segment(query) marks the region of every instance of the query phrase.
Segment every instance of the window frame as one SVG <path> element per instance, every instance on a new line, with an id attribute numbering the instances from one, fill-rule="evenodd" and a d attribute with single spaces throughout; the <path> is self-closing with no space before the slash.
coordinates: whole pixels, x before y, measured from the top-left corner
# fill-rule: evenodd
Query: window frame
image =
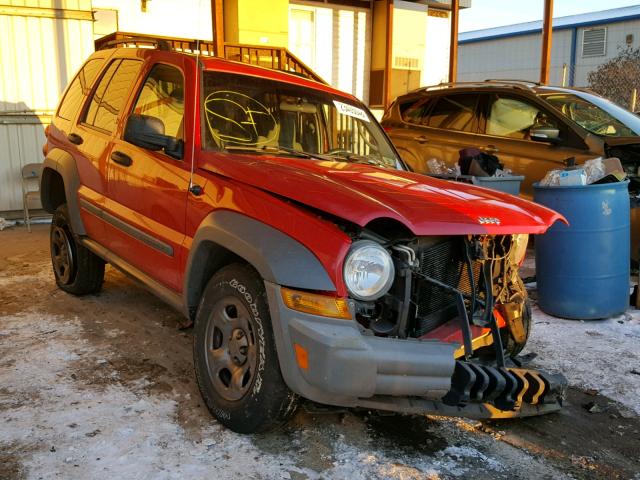
<path id="1" fill-rule="evenodd" d="M 116 124 L 113 131 L 106 130 L 102 128 L 89 123 L 85 120 L 96 92 L 111 65 L 118 62 L 117 67 L 105 87 L 105 94 L 108 89 L 113 79 L 117 74 L 122 62 L 126 61 L 141 62 L 141 71 L 144 67 L 144 62 L 142 59 L 126 57 L 115 57 L 106 62 L 102 70 L 99 75 L 99 79 L 95 81 L 90 94 L 87 97 L 77 122 L 84 127 L 101 133 L 111 137 L 115 136 L 118 129 L 118 122 L 123 118 L 122 115 L 127 109 L 131 93 L 126 97 L 122 106 L 116 117 Z M 138 74 L 131 84 L 134 91 L 140 75 Z M 97 108 L 99 109 L 102 103 L 102 98 Z"/>
<path id="2" fill-rule="evenodd" d="M 522 139 L 491 134 L 486 132 L 486 127 L 492 101 L 492 97 L 496 95 L 529 103 L 542 111 L 548 116 L 556 121 L 560 134 L 560 143 L 554 145 L 554 147 L 561 147 L 574 148 L 582 150 L 587 149 L 582 138 L 577 134 L 574 131 L 560 115 L 556 113 L 552 107 L 536 96 L 519 95 L 513 91 L 499 91 L 484 91 L 479 93 L 481 106 L 481 115 L 479 122 L 480 127 L 477 134 L 489 138 L 505 141 L 510 141 L 525 142 L 529 145 L 534 144 L 543 146 L 550 144 L 529 139 L 523 138 Z"/>
<path id="3" fill-rule="evenodd" d="M 475 103 L 473 107 L 471 126 L 472 127 L 469 131 L 447 128 L 438 127 L 429 125 L 419 125 L 422 127 L 442 131 L 473 135 L 477 134 L 479 130 L 479 121 L 481 101 L 478 93 L 466 91 L 460 91 L 458 92 L 448 92 L 432 97 L 431 102 L 427 109 L 426 113 L 427 123 L 429 122 L 434 110 L 437 106 L 438 102 L 449 97 L 458 96 L 470 96 L 474 97 Z"/>
<path id="4" fill-rule="evenodd" d="M 78 117 L 78 112 L 83 112 L 86 99 L 92 95 L 95 86 L 103 74 L 105 63 L 105 58 L 99 57 L 90 58 L 85 62 L 69 84 L 62 97 L 58 105 L 55 113 L 55 117 L 71 122 Z M 88 87 L 88 94 L 83 91 L 78 108 L 76 108 L 75 114 L 70 117 L 65 117 L 60 114 L 62 108 L 65 103 L 74 83 L 80 76 L 88 64 L 95 61 L 100 62 L 100 64 L 93 80 Z"/>
<path id="5" fill-rule="evenodd" d="M 124 112 L 126 109 L 126 118 L 132 115 L 145 85 L 154 68 L 159 65 L 164 65 L 176 69 L 180 74 L 182 78 L 184 96 L 183 100 L 184 104 L 183 121 L 184 125 L 186 125 L 187 112 L 187 84 L 184 69 L 176 64 L 163 61 L 154 61 L 152 62 L 148 62 L 143 68 L 144 75 L 138 75 L 141 80 L 138 85 L 134 85 L 133 91 L 135 94 L 130 100 L 127 108 L 123 108 Z M 184 127 L 182 138 L 172 137 L 184 142 L 186 145 L 186 138 Z M 120 135 L 120 139 L 124 141 L 124 129 Z M 175 158 L 169 157 L 175 160 Z"/>

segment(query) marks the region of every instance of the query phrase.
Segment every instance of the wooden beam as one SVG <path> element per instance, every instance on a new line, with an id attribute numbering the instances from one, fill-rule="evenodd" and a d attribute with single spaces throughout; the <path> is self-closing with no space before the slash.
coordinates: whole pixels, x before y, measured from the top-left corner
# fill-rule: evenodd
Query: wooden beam
<path id="1" fill-rule="evenodd" d="M 215 46 L 215 54 L 219 57 L 224 57 L 224 23 L 223 0 L 211 0 L 212 24 L 213 39 Z"/>
<path id="2" fill-rule="evenodd" d="M 449 82 L 453 82 L 457 81 L 458 39 L 459 9 L 459 0 L 451 0 L 451 26 L 450 43 L 449 66 Z"/>
<path id="3" fill-rule="evenodd" d="M 53 8 L 26 6 L 17 6 L 4 4 L 0 6 L 0 15 L 5 16 L 17 16 L 43 18 L 64 19 L 94 21 L 92 10 L 77 10 Z"/>
<path id="4" fill-rule="evenodd" d="M 552 41 L 553 2 L 554 0 L 545 0 L 545 5 L 542 38 L 542 50 L 540 74 L 540 84 L 549 84 Z"/>
<path id="5" fill-rule="evenodd" d="M 391 80 L 393 37 L 393 18 L 394 0 L 386 0 L 387 4 L 386 11 L 386 53 L 385 57 L 384 80 L 383 79 L 384 87 L 383 98 L 385 109 L 391 104 Z"/>

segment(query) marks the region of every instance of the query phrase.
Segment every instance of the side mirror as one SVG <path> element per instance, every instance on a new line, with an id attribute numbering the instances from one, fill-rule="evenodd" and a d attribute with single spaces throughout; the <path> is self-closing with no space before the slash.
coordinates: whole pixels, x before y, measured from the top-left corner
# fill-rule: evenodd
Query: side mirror
<path id="1" fill-rule="evenodd" d="M 561 141 L 560 137 L 560 133 L 559 129 L 551 127 L 539 127 L 535 128 L 531 128 L 529 132 L 530 139 L 534 141 L 552 143 L 558 143 Z"/>
<path id="2" fill-rule="evenodd" d="M 132 144 L 146 149 L 155 151 L 164 150 L 166 154 L 174 158 L 179 159 L 183 159 L 183 141 L 164 134 L 164 123 L 159 119 L 151 116 L 136 114 L 131 114 L 127 120 L 124 133 L 124 140 Z"/>

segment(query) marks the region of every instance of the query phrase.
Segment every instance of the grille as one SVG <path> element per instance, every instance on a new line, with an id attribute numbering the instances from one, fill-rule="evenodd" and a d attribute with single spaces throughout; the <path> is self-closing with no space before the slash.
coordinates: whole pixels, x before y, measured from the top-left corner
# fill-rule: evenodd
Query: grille
<path id="1" fill-rule="evenodd" d="M 420 263 L 420 273 L 460 290 L 465 294 L 471 294 L 472 290 L 464 258 L 464 242 L 462 238 L 453 238 L 432 246 L 418 248 L 417 253 Z M 424 334 L 457 315 L 455 295 L 434 284 L 424 281 L 418 276 L 415 281 L 414 296 L 414 302 L 417 308 L 416 313 L 416 332 L 418 336 Z M 473 262 L 472 267 L 476 290 L 480 275 L 480 266 L 479 262 Z"/>

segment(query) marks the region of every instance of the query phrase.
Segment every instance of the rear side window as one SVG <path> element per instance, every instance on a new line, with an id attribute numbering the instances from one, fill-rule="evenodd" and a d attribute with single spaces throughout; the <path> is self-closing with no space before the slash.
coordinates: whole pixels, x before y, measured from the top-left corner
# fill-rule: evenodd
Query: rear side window
<path id="1" fill-rule="evenodd" d="M 114 60 L 109 66 L 102 77 L 95 91 L 85 115 L 84 120 L 85 124 L 93 126 L 106 132 L 112 133 L 115 129 L 116 121 L 128 97 L 142 65 L 140 60 Z"/>
<path id="2" fill-rule="evenodd" d="M 460 94 L 440 97 L 433 108 L 430 112 L 427 124 L 430 127 L 460 131 L 471 132 L 473 127 L 478 96 L 473 94 Z"/>
<path id="3" fill-rule="evenodd" d="M 58 112 L 58 116 L 67 120 L 71 120 L 77 112 L 81 105 L 84 97 L 90 93 L 91 87 L 98 73 L 103 62 L 101 59 L 94 59 L 88 61 L 82 68 L 72 82 L 65 96 L 60 105 Z"/>
<path id="4" fill-rule="evenodd" d="M 429 107 L 434 103 L 431 101 L 422 99 L 417 101 L 413 101 L 402 103 L 399 107 L 402 120 L 408 123 L 419 125 L 426 125 L 426 114 L 428 113 Z"/>
<path id="5" fill-rule="evenodd" d="M 165 135 L 181 139 L 183 138 L 184 96 L 184 81 L 181 71 L 174 67 L 162 64 L 157 64 L 151 70 L 140 92 L 134 108 L 133 113 L 155 117 L 163 122 Z"/>

